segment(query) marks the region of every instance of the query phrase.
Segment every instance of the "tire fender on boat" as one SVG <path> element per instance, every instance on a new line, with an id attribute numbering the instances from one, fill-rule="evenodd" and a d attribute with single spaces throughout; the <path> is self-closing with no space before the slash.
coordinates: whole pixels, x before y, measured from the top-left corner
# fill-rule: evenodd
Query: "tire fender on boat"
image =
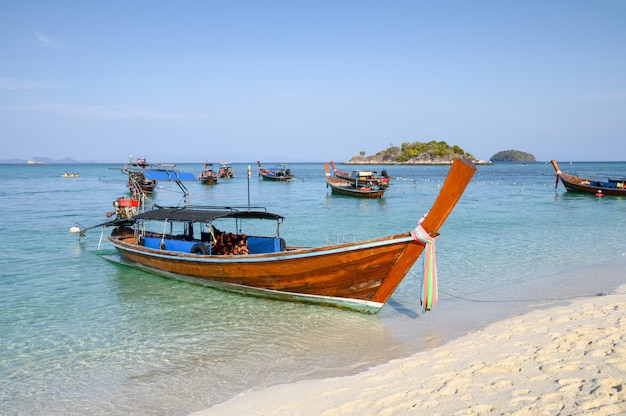
<path id="1" fill-rule="evenodd" d="M 206 255 L 208 254 L 208 250 L 205 244 L 198 243 L 194 245 L 193 245 L 190 251 L 191 253 L 201 255 Z"/>

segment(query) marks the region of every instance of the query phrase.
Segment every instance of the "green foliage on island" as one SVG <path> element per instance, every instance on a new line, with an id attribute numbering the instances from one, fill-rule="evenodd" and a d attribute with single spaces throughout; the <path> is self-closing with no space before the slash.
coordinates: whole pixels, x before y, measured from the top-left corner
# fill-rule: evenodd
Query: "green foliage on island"
<path id="1" fill-rule="evenodd" d="M 403 143 L 400 147 L 391 145 L 389 148 L 379 152 L 374 156 L 367 157 L 367 159 L 380 159 L 387 163 L 391 162 L 400 163 L 425 163 L 444 162 L 451 161 L 458 157 L 468 158 L 474 160 L 473 156 L 458 146 L 450 146 L 444 141 L 433 141 L 435 140 L 426 143 L 422 142 L 415 142 L 411 143 L 407 142 Z M 365 152 L 360 152 L 362 157 Z"/>
<path id="2" fill-rule="evenodd" d="M 529 153 L 524 152 L 517 150 L 507 150 L 505 151 L 501 151 L 495 154 L 491 157 L 490 161 L 495 162 L 536 162 L 535 156 Z"/>
<path id="3" fill-rule="evenodd" d="M 447 159 L 452 160 L 457 157 L 462 157 L 474 159 L 472 155 L 464 151 L 463 149 L 456 145 L 450 146 L 444 141 L 431 141 L 427 143 L 418 142 L 410 143 L 406 142 L 401 145 L 401 153 L 398 158 L 398 162 L 406 162 L 410 160 L 427 158 L 433 160 Z"/>

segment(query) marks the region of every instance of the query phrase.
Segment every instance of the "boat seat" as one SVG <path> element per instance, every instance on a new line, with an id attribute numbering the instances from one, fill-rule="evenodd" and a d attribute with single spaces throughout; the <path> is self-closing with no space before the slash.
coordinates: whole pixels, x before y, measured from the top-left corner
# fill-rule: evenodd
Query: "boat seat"
<path id="1" fill-rule="evenodd" d="M 185 252 L 187 253 L 191 251 L 191 248 L 199 241 L 189 241 L 167 238 L 163 240 L 159 237 L 144 237 L 143 239 L 145 247 L 156 249 L 161 249 L 161 242 L 164 241 L 166 250 Z"/>
<path id="2" fill-rule="evenodd" d="M 286 245 L 284 239 L 280 238 L 268 237 L 261 237 L 247 236 L 247 247 L 250 254 L 259 254 L 280 252 L 285 250 Z"/>

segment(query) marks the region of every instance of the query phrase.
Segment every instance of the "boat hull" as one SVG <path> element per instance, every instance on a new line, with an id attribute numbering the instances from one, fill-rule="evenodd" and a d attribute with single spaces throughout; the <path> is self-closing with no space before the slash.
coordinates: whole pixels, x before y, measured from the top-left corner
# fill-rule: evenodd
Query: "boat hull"
<path id="1" fill-rule="evenodd" d="M 281 181 L 285 182 L 292 181 L 292 178 L 289 176 L 278 176 L 270 174 L 261 173 L 261 174 L 263 180 L 274 181 Z"/>
<path id="2" fill-rule="evenodd" d="M 299 249 L 270 254 L 235 256 L 200 255 L 148 248 L 137 244 L 134 238 L 108 238 L 119 253 L 121 262 L 159 274 L 198 281 L 216 288 L 274 298 L 286 299 L 325 304 L 367 312 L 376 313 L 385 303 L 424 249 L 424 245 L 416 241 L 408 233 L 366 241 L 319 248 Z"/>
<path id="3" fill-rule="evenodd" d="M 333 194 L 363 198 L 370 198 L 374 199 L 383 197 L 385 191 L 384 189 L 358 188 L 351 186 L 339 186 L 329 183 L 329 185 Z"/>
<path id="4" fill-rule="evenodd" d="M 217 175 L 200 175 L 199 179 L 200 183 L 207 184 L 216 184 L 218 181 L 218 179 Z"/>

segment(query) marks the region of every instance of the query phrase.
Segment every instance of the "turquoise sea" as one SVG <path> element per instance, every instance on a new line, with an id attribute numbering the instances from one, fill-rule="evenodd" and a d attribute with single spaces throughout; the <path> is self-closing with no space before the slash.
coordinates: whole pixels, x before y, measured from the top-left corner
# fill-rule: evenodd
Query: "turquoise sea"
<path id="1" fill-rule="evenodd" d="M 480 165 L 471 184 L 441 230 L 437 243 L 440 294 L 439 305 L 425 314 L 419 305 L 421 258 L 379 314 L 369 315 L 327 307 L 246 297 L 153 275 L 104 261 L 96 254 L 102 238 L 99 227 L 80 240 L 68 230 L 77 222 L 87 227 L 105 221 L 115 199 L 127 193 L 121 164 L 30 165 L 1 164 L 0 237 L 0 413 L 4 415 L 184 415 L 207 408 L 243 392 L 296 381 L 354 374 L 381 363 L 440 345 L 451 339 L 505 317 L 583 297 L 599 296 L 626 282 L 626 198 L 569 193 L 560 185 L 555 189 L 555 173 L 550 163 Z M 286 217 L 280 233 L 290 245 L 321 245 L 329 242 L 367 238 L 411 230 L 433 203 L 449 166 L 370 166 L 366 169 L 385 170 L 395 179 L 382 200 L 364 200 L 331 195 L 325 184 L 323 163 L 289 165 L 298 179 L 290 183 L 275 183 L 259 180 L 254 162 L 250 181 L 245 173 L 249 164 L 235 163 L 235 178 L 210 185 L 187 183 L 194 205 L 259 205 Z M 602 163 L 558 161 L 563 172 L 585 176 L 594 173 L 626 173 L 626 162 Z M 162 183 L 153 198 L 161 205 L 175 205 L 183 201 L 175 183 Z M 203 167 L 201 163 L 179 165 L 179 169 L 200 174 Z M 65 171 L 80 172 L 79 178 L 61 178 Z M 101 249 L 111 249 L 103 239 Z"/>

